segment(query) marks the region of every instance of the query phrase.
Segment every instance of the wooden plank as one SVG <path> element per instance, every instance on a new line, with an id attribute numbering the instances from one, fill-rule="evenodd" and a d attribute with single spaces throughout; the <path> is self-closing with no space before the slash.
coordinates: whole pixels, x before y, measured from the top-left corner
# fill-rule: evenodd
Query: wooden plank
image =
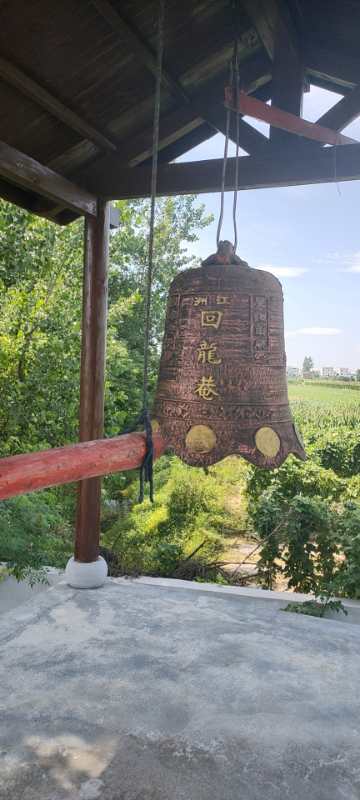
<path id="1" fill-rule="evenodd" d="M 241 158 L 239 173 L 239 189 L 271 188 L 285 186 L 338 182 L 360 179 L 360 144 L 350 144 L 345 147 L 337 147 L 335 163 L 334 148 L 324 148 L 304 154 L 304 151 L 287 153 L 260 157 L 245 156 Z M 159 165 L 158 176 L 158 196 L 218 192 L 221 184 L 222 158 L 213 160 Z M 111 199 L 124 199 L 148 197 L 150 191 L 151 167 L 124 168 L 113 163 L 108 173 L 101 169 L 89 179 L 89 185 L 96 184 L 103 195 Z M 234 190 L 235 158 L 229 158 L 227 168 L 226 191 Z"/>
<path id="2" fill-rule="evenodd" d="M 48 197 L 56 202 L 60 201 L 63 205 L 76 211 L 81 214 L 86 214 L 92 216 L 96 215 L 97 204 L 96 197 L 30 157 L 3 142 L 0 142 L 0 176 L 11 183 L 40 195 Z"/>
<path id="3" fill-rule="evenodd" d="M 146 447 L 144 433 L 133 433 L 109 439 L 97 440 L 38 452 L 34 452 L 0 459 L 0 500 L 50 487 L 106 475 L 111 473 L 139 468 L 145 455 Z M 164 452 L 166 445 L 160 434 L 156 432 L 153 436 L 156 459 Z"/>
<path id="4" fill-rule="evenodd" d="M 129 47 L 134 55 L 138 57 L 155 77 L 157 72 L 157 60 L 156 55 L 148 43 L 143 40 L 140 35 L 124 16 L 118 12 L 108 0 L 90 0 L 97 10 L 109 24 L 112 29 L 122 37 L 125 32 L 129 42 Z M 187 102 L 187 95 L 180 83 L 170 75 L 166 68 L 162 69 L 162 85 L 168 92 L 178 98 L 183 102 Z"/>
<path id="5" fill-rule="evenodd" d="M 189 137 L 189 133 L 201 124 L 202 119 L 199 111 L 196 107 L 197 99 L 201 99 L 202 103 L 210 105 L 217 94 L 222 99 L 226 77 L 224 72 L 219 77 L 205 85 L 201 90 L 191 93 L 189 103 L 176 108 L 162 115 L 160 122 L 160 150 L 170 147 L 176 149 L 175 142 L 179 142 L 179 150 L 181 150 L 180 139 Z M 257 52 L 241 63 L 241 79 L 243 87 L 247 93 L 262 91 L 268 87 L 271 77 L 270 62 L 265 54 Z M 118 152 L 124 166 L 130 164 L 137 165 L 147 160 L 151 153 L 152 143 L 152 125 L 147 125 L 141 133 L 121 138 L 118 143 Z M 82 142 L 54 159 L 49 165 L 52 169 L 67 174 L 78 172 L 81 177 L 81 166 L 103 157 L 95 147 L 88 142 Z M 121 137 L 121 129 L 112 131 Z M 126 119 L 126 115 L 120 119 L 122 125 Z"/>
<path id="6" fill-rule="evenodd" d="M 159 152 L 159 163 L 165 163 L 173 161 L 186 153 L 192 149 L 213 137 L 215 132 L 213 127 L 207 123 L 202 123 L 201 125 L 175 141 Z M 151 163 L 151 157 L 144 163 L 146 164 Z"/>
<path id="7" fill-rule="evenodd" d="M 104 412 L 105 361 L 107 317 L 108 272 L 108 256 L 110 209 L 109 204 L 99 201 L 97 219 L 86 220 L 85 233 L 83 299 L 82 342 L 80 384 L 80 442 L 102 438 L 103 434 Z M 93 478 L 79 483 L 78 496 L 75 546 L 75 559 L 89 563 L 97 558 L 100 529 L 101 484 L 100 478 Z"/>
<path id="8" fill-rule="evenodd" d="M 289 132 L 295 134 L 323 143 L 335 145 L 356 143 L 355 140 L 327 128 L 316 123 L 312 123 L 274 106 L 270 106 L 257 99 L 240 92 L 239 95 L 239 109 L 241 113 L 246 114 Z M 234 100 L 232 94 L 232 90 L 228 88 L 226 92 L 225 104 L 230 107 L 234 107 Z"/>
<path id="9" fill-rule="evenodd" d="M 0 56 L 0 77 L 5 81 L 16 88 L 23 94 L 28 97 L 55 117 L 68 127 L 95 144 L 103 150 L 112 152 L 116 152 L 117 148 L 115 143 L 93 126 L 81 118 L 81 116 L 69 108 L 48 91 L 13 64 L 4 58 Z"/>
<path id="10" fill-rule="evenodd" d="M 198 111 L 192 106 L 182 106 L 163 116 L 160 120 L 159 143 L 159 152 L 180 139 L 203 124 L 203 120 Z M 127 139 L 121 146 L 121 159 L 124 165 L 136 166 L 149 158 L 152 152 L 152 144 L 153 132 L 152 127 L 148 127 L 136 136 Z"/>
<path id="11" fill-rule="evenodd" d="M 183 138 L 202 125 L 204 121 L 210 123 L 214 130 L 224 132 L 225 128 L 225 113 L 221 105 L 226 75 L 224 74 L 210 84 L 192 94 L 187 105 L 183 105 L 164 115 L 160 120 L 160 151 L 168 147 Z M 119 145 L 122 161 L 132 166 L 137 166 L 151 156 L 153 128 L 149 127 L 135 137 L 130 137 Z M 269 64 L 267 58 L 254 58 L 244 63 L 242 70 L 242 81 L 245 85 L 247 92 L 257 91 L 261 92 L 266 91 L 270 80 Z M 258 138 L 256 134 L 251 140 L 253 149 L 262 142 L 261 133 Z M 231 138 L 235 140 L 233 127 L 230 132 Z M 248 132 L 244 122 L 243 130 L 245 136 Z M 249 144 L 251 131 L 246 138 Z M 187 152 L 185 148 L 182 152 Z"/>
<path id="12" fill-rule="evenodd" d="M 299 49 L 298 34 L 286 0 L 241 0 L 242 5 L 255 28 L 262 43 L 271 60 L 274 60 L 275 54 L 277 33 L 281 30 L 281 35 L 285 37 L 287 41 L 287 48 L 296 56 Z"/>
<path id="13" fill-rule="evenodd" d="M 273 60 L 274 54 L 275 25 L 276 11 L 271 0 L 241 0 L 243 7 L 254 26 L 265 49 L 271 60 Z"/>
<path id="14" fill-rule="evenodd" d="M 310 76 L 310 80 L 314 76 L 321 80 L 329 81 L 333 86 L 334 91 L 342 91 L 342 88 L 351 89 L 360 83 L 360 63 L 358 58 L 354 59 L 350 54 L 340 48 L 330 50 L 323 46 L 322 42 L 310 42 L 304 49 L 304 64 Z"/>
<path id="15" fill-rule="evenodd" d="M 240 118 L 239 121 L 239 144 L 246 152 L 252 155 L 260 155 L 268 148 L 269 144 L 267 137 L 246 122 Z M 199 102 L 197 107 L 203 111 L 203 117 L 217 130 L 225 135 L 226 131 L 226 116 L 223 106 L 214 100 L 205 107 Z M 236 132 L 235 115 L 232 115 L 230 122 L 230 139 L 236 143 Z"/>

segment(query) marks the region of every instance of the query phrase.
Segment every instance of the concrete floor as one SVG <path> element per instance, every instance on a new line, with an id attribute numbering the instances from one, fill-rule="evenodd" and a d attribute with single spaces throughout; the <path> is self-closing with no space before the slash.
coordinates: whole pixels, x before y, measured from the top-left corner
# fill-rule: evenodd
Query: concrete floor
<path id="1" fill-rule="evenodd" d="M 276 603 L 256 598 L 130 581 L 109 581 L 102 590 L 76 591 L 61 583 L 1 618 L 0 632 L 1 669 L 0 684 L 0 800 L 176 800 L 360 800 L 360 642 L 358 625 L 285 614 Z"/>
<path id="2" fill-rule="evenodd" d="M 13 576 L 8 576 L 0 580 L 0 615 L 7 613 L 14 608 L 35 598 L 40 593 L 48 590 L 48 585 L 39 583 L 31 586 L 25 581 L 17 581 Z M 59 581 L 61 576 L 58 570 L 50 568 L 47 571 L 48 584 L 53 585 Z"/>

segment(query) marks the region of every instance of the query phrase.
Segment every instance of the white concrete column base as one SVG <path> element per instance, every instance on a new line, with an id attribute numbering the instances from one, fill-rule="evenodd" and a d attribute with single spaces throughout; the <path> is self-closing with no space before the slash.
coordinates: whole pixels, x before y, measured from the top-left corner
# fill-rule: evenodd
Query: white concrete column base
<path id="1" fill-rule="evenodd" d="M 68 584 L 73 588 L 88 589 L 101 587 L 104 583 L 108 574 L 108 567 L 106 561 L 100 555 L 96 561 L 87 563 L 78 561 L 71 557 L 68 562 L 65 571 L 65 577 Z"/>

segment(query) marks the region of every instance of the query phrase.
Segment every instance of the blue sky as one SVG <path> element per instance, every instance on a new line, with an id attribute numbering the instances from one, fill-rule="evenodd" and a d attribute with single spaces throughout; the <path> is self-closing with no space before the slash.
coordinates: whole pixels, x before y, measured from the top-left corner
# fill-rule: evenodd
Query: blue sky
<path id="1" fill-rule="evenodd" d="M 360 181 L 332 184 L 257 190 L 240 192 L 238 202 L 238 254 L 252 266 L 268 269 L 278 276 L 283 285 L 285 305 L 285 324 L 287 359 L 289 365 L 301 366 L 305 355 L 312 355 L 316 367 L 328 366 L 360 368 L 359 302 L 360 288 L 360 228 L 359 223 Z M 216 250 L 216 231 L 219 208 L 219 195 L 199 195 L 207 210 L 215 215 L 215 222 L 201 234 L 192 251 L 203 258 Z M 312 86 L 311 91 L 304 95 L 303 117 L 313 122 L 342 97 Z M 219 134 L 207 142 L 192 150 L 179 160 L 186 161 L 222 157 L 224 138 Z M 233 240 L 231 211 L 233 194 L 227 193 L 222 238 Z M 344 131 L 360 142 L 360 118 Z M 265 133 L 267 128 L 264 124 L 250 121 Z"/>

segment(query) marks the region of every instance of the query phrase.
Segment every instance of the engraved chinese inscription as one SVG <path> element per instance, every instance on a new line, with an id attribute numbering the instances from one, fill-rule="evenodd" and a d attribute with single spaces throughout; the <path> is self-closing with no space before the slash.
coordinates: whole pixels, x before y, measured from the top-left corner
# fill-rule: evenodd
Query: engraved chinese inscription
<path id="1" fill-rule="evenodd" d="M 217 330 L 218 330 L 221 324 L 223 313 L 222 311 L 201 311 L 201 323 L 202 327 L 212 327 Z"/>
<path id="2" fill-rule="evenodd" d="M 217 346 L 214 342 L 210 342 L 203 340 L 199 345 L 197 351 L 198 356 L 197 360 L 199 364 L 212 364 L 217 365 L 222 363 L 222 359 L 217 356 Z"/>
<path id="3" fill-rule="evenodd" d="M 218 392 L 216 390 L 216 384 L 212 376 L 207 377 L 203 376 L 202 377 L 195 390 L 195 391 L 201 399 L 207 400 L 211 400 L 215 397 L 218 396 Z"/>

